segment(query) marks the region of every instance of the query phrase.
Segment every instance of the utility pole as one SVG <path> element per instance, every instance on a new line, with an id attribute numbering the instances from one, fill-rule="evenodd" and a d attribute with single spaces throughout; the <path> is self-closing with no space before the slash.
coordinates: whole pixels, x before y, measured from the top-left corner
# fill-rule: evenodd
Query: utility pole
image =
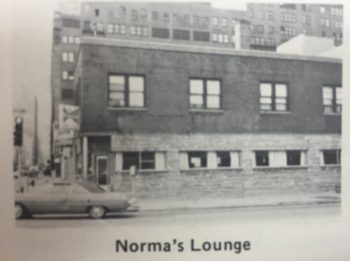
<path id="1" fill-rule="evenodd" d="M 38 142 L 38 107 L 37 98 L 35 95 L 34 100 L 34 129 L 33 146 L 32 161 L 32 165 L 34 166 L 38 165 L 39 153 Z"/>

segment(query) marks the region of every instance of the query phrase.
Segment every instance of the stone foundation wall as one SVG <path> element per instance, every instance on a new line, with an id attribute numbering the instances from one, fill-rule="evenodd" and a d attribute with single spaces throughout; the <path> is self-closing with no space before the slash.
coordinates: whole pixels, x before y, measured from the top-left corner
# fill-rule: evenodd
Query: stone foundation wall
<path id="1" fill-rule="evenodd" d="M 170 135 L 112 136 L 111 150 L 115 152 L 135 150 L 136 151 L 149 150 L 166 151 L 167 168 L 163 171 L 141 171 L 134 177 L 136 186 L 136 195 L 138 199 L 151 198 L 169 198 L 184 199 L 215 198 L 229 198 L 265 195 L 310 194 L 334 191 L 340 186 L 341 178 L 341 166 L 321 166 L 321 149 L 340 149 L 340 135 L 265 135 L 261 134 L 249 135 L 244 134 L 228 135 L 197 135 Z M 241 152 L 241 164 L 240 168 L 181 170 L 179 164 L 179 152 L 189 150 L 237 150 Z M 306 151 L 306 165 L 298 167 L 255 167 L 254 150 L 274 150 L 301 149 Z M 132 188 L 132 179 L 127 172 L 114 173 L 114 177 L 121 174 L 122 178 L 112 178 L 113 187 L 117 190 L 131 194 Z"/>

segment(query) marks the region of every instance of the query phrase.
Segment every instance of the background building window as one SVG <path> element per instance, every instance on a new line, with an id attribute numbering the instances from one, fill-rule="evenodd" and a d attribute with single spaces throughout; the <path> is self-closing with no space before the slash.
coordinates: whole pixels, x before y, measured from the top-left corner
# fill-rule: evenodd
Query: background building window
<path id="1" fill-rule="evenodd" d="M 221 84 L 219 80 L 196 79 L 190 79 L 190 108 L 211 109 L 220 109 L 221 105 Z"/>
<path id="2" fill-rule="evenodd" d="M 72 89 L 61 89 L 61 98 L 64 100 L 74 100 L 74 90 Z"/>
<path id="3" fill-rule="evenodd" d="M 65 80 L 74 80 L 74 72 L 72 71 L 63 71 L 62 74 L 62 79 Z"/>
<path id="4" fill-rule="evenodd" d="M 260 110 L 263 111 L 287 111 L 288 109 L 288 93 L 287 86 L 286 84 L 276 83 L 261 83 L 260 86 Z"/>
<path id="5" fill-rule="evenodd" d="M 152 12 L 152 20 L 157 21 L 158 19 L 158 12 Z"/>
<path id="6" fill-rule="evenodd" d="M 66 36 L 62 36 L 61 39 L 62 43 L 68 43 L 68 37 Z"/>
<path id="7" fill-rule="evenodd" d="M 194 31 L 193 34 L 193 40 L 196 41 L 206 41 L 204 42 L 210 41 L 210 34 L 209 32 L 201 31 Z"/>
<path id="8" fill-rule="evenodd" d="M 186 30 L 174 29 L 173 32 L 173 38 L 177 40 L 190 40 L 190 31 Z"/>
<path id="9" fill-rule="evenodd" d="M 131 13 L 131 20 L 133 21 L 137 21 L 138 19 L 138 14 L 137 10 L 132 10 Z"/>
<path id="10" fill-rule="evenodd" d="M 227 18 L 223 18 L 221 19 L 222 25 L 223 27 L 227 27 L 228 23 L 228 22 Z"/>
<path id="11" fill-rule="evenodd" d="M 217 17 L 213 17 L 212 20 L 212 25 L 214 26 L 218 26 L 219 22 L 218 18 Z"/>
<path id="12" fill-rule="evenodd" d="M 169 38 L 169 29 L 167 28 L 152 28 L 152 37 L 157 38 Z"/>
<path id="13" fill-rule="evenodd" d="M 62 61 L 65 62 L 74 62 L 74 52 L 63 52 L 62 55 Z"/>
<path id="14" fill-rule="evenodd" d="M 341 164 L 341 150 L 324 150 L 322 151 L 323 163 L 325 165 L 337 165 Z"/>
<path id="15" fill-rule="evenodd" d="M 80 21 L 76 19 L 69 18 L 65 18 L 63 19 L 62 20 L 62 26 L 64 27 L 79 28 L 80 28 Z"/>
<path id="16" fill-rule="evenodd" d="M 111 75 L 109 77 L 109 106 L 116 107 L 144 107 L 144 77 L 140 76 Z"/>
<path id="17" fill-rule="evenodd" d="M 341 113 L 342 111 L 342 89 L 341 87 L 331 86 L 324 86 L 323 89 L 323 100 L 324 112 L 327 113 Z"/>

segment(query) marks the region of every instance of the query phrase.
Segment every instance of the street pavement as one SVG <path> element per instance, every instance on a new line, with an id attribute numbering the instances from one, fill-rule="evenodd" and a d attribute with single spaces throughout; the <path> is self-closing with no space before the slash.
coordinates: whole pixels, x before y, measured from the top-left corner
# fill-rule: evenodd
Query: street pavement
<path id="1" fill-rule="evenodd" d="M 189 225 L 194 224 L 198 225 L 229 224 L 245 223 L 268 222 L 286 222 L 303 223 L 311 222 L 322 219 L 337 220 L 340 216 L 341 208 L 339 203 L 330 203 L 326 204 L 279 206 L 240 207 L 217 208 L 184 210 L 178 209 L 170 210 L 143 211 L 132 213 L 121 213 L 108 215 L 106 218 L 97 220 L 91 219 L 86 215 L 36 215 L 34 218 L 26 220 L 17 220 L 16 223 L 17 228 L 30 229 L 64 228 L 85 227 L 89 228 L 94 227 L 125 226 L 166 225 L 176 225 L 185 224 Z"/>

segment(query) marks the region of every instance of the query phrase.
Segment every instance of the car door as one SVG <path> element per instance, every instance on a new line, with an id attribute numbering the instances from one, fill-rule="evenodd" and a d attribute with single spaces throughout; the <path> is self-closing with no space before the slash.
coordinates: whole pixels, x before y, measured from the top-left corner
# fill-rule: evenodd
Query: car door
<path id="1" fill-rule="evenodd" d="M 91 205 L 92 204 L 91 200 L 94 195 L 89 191 L 85 188 L 81 186 L 78 184 L 73 184 L 71 189 L 70 191 L 69 200 L 68 205 L 69 203 L 69 211 L 72 213 L 86 213 L 87 211 L 87 207 Z"/>
<path id="2" fill-rule="evenodd" d="M 71 183 L 61 182 L 53 183 L 51 189 L 46 193 L 37 194 L 33 200 L 32 206 L 33 208 L 33 212 L 38 213 L 65 213 L 69 210 L 68 205 L 69 193 L 71 189 Z"/>

